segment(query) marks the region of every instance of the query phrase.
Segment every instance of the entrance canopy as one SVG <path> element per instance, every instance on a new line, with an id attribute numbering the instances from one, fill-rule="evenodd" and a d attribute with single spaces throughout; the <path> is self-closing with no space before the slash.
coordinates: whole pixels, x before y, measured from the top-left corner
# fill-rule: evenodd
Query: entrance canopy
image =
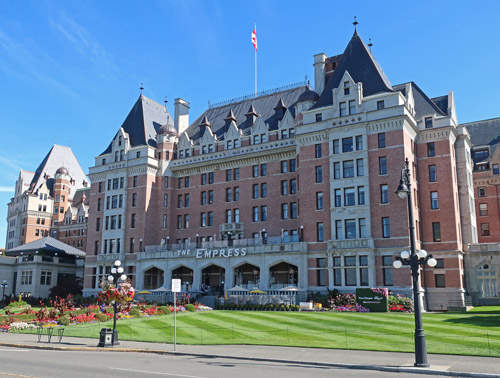
<path id="1" fill-rule="evenodd" d="M 73 247 L 58 240 L 48 236 L 20 246 L 13 248 L 4 252 L 6 256 L 34 255 L 40 253 L 49 256 L 57 256 L 70 255 L 80 257 L 85 257 L 86 253 L 85 252 Z"/>

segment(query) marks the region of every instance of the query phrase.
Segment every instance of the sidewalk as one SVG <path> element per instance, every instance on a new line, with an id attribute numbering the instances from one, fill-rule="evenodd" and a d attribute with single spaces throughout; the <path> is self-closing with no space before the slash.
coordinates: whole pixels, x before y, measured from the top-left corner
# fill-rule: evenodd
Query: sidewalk
<path id="1" fill-rule="evenodd" d="M 434 376 L 476 377 L 500 377 L 500 359 L 491 357 L 473 357 L 446 355 L 427 355 L 431 368 L 413 368 L 414 354 L 408 353 L 378 352 L 311 348 L 240 345 L 178 345 L 174 353 L 172 344 L 154 343 L 127 341 L 120 341 L 120 345 L 110 348 L 97 348 L 98 339 L 64 337 L 59 345 L 55 336 L 49 344 L 45 335 L 38 344 L 36 334 L 0 333 L 0 347 L 17 347 L 21 348 L 84 351 L 123 352 L 163 353 L 204 357 L 214 357 L 312 365 L 320 365 L 336 367 L 419 374 Z"/>

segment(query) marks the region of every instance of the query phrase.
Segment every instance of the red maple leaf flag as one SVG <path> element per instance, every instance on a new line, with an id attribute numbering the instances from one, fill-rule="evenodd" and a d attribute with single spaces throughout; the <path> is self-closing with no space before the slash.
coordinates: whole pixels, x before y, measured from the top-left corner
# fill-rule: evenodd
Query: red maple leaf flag
<path id="1" fill-rule="evenodd" d="M 253 31 L 252 33 L 251 40 L 253 45 L 256 51 L 257 49 L 257 39 L 256 30 L 256 26 L 255 26 Z"/>

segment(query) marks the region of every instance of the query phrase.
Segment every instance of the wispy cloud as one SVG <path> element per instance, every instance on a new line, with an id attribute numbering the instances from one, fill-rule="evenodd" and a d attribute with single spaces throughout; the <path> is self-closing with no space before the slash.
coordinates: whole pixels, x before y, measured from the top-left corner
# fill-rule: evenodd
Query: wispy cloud
<path id="1" fill-rule="evenodd" d="M 34 44 L 29 41 L 20 41 L 16 40 L 4 31 L 0 29 L 0 51 L 4 52 L 3 57 L 0 61 L 0 69 L 9 74 L 13 74 L 19 77 L 30 80 L 34 79 L 59 90 L 66 94 L 73 96 L 77 94 L 70 88 L 54 78 L 49 72 L 48 67 L 55 65 L 51 58 Z"/>
<path id="2" fill-rule="evenodd" d="M 64 11 L 60 10 L 58 13 L 57 19 L 51 19 L 50 24 L 56 31 L 60 33 L 83 58 L 92 62 L 97 68 L 118 73 L 120 68 L 115 64 L 111 55 L 97 40 L 93 38 L 90 32 L 84 27 L 68 16 Z"/>
<path id="3" fill-rule="evenodd" d="M 0 186 L 0 192 L 14 192 L 15 190 L 15 188 L 13 187 Z"/>

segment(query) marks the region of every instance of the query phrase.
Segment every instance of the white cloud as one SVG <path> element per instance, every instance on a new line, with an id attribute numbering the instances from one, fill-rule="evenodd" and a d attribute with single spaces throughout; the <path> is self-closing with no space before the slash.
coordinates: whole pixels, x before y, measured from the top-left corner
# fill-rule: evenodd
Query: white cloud
<path id="1" fill-rule="evenodd" d="M 0 186 L 0 192 L 14 192 L 15 190 L 15 188 L 13 187 Z"/>

